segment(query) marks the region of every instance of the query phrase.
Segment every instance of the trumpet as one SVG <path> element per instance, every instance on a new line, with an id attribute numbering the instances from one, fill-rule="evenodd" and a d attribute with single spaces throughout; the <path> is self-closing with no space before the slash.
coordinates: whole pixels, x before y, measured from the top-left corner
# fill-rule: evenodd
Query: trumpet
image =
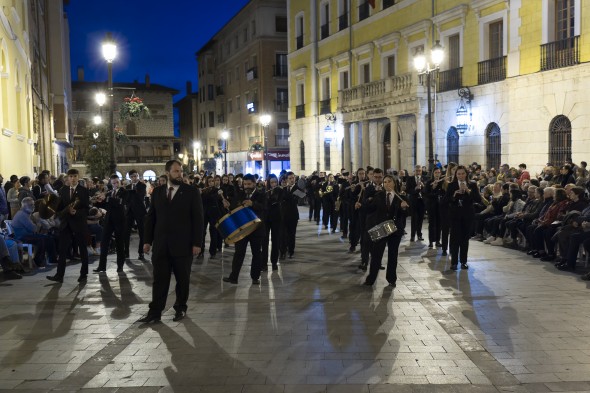
<path id="1" fill-rule="evenodd" d="M 95 203 L 99 203 L 103 202 L 106 198 L 106 192 L 99 192 L 90 198 L 90 202 L 94 204 Z"/>

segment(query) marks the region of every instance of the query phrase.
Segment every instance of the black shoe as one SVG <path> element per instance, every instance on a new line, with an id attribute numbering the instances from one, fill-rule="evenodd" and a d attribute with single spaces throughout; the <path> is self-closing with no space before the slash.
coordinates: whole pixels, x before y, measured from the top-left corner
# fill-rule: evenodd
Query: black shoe
<path id="1" fill-rule="evenodd" d="M 230 278 L 229 277 L 225 277 L 224 276 L 223 281 L 226 282 L 234 284 L 238 284 L 238 281 Z"/>
<path id="2" fill-rule="evenodd" d="M 123 267 L 118 267 L 116 271 L 118 272 L 116 273 L 120 273 L 123 272 Z"/>
<path id="3" fill-rule="evenodd" d="M 586 281 L 590 281 L 590 273 L 588 273 L 580 277 L 582 280 Z"/>
<path id="4" fill-rule="evenodd" d="M 129 259 L 130 258 L 129 253 L 126 253 L 125 256 L 126 259 Z"/>
<path id="5" fill-rule="evenodd" d="M 442 244 L 438 242 L 436 242 L 435 246 L 438 248 L 442 248 Z"/>
<path id="6" fill-rule="evenodd" d="M 359 264 L 359 269 L 363 271 L 367 271 L 367 264 L 363 263 L 362 262 L 360 266 Z"/>
<path id="7" fill-rule="evenodd" d="M 558 270 L 563 271 L 568 271 L 572 272 L 575 271 L 575 267 L 567 264 L 562 264 L 557 266 Z"/>
<path id="8" fill-rule="evenodd" d="M 100 268 L 94 269 L 93 268 L 93 272 L 96 273 L 105 273 L 106 271 L 106 269 L 102 268 L 98 267 Z"/>
<path id="9" fill-rule="evenodd" d="M 418 235 L 418 240 L 420 241 L 424 241 L 424 238 L 420 235 L 419 237 Z"/>
<path id="10" fill-rule="evenodd" d="M 60 277 L 56 275 L 54 276 L 48 276 L 46 277 L 48 280 L 60 283 L 63 283 L 63 277 Z"/>
<path id="11" fill-rule="evenodd" d="M 281 255 L 280 253 L 279 259 L 281 260 L 285 260 L 286 258 L 286 254 L 282 253 Z"/>
<path id="12" fill-rule="evenodd" d="M 356 247 L 354 246 L 350 246 L 348 252 L 350 253 L 354 253 L 356 251 Z"/>
<path id="13" fill-rule="evenodd" d="M 161 318 L 161 316 L 148 314 L 138 320 L 137 321 L 137 322 L 142 323 L 151 323 L 160 322 Z"/>
<path id="14" fill-rule="evenodd" d="M 222 252 L 222 247 L 218 247 L 217 250 L 218 252 Z"/>
<path id="15" fill-rule="evenodd" d="M 538 252 L 537 252 L 532 255 L 534 258 L 538 258 L 539 259 L 547 256 L 547 254 L 543 252 L 544 253 Z"/>
<path id="16" fill-rule="evenodd" d="M 7 270 L 9 271 L 4 271 L 3 275 L 6 280 L 22 279 L 22 275 L 19 274 L 11 270 Z"/>
<path id="17" fill-rule="evenodd" d="M 410 238 L 410 242 L 415 242 L 415 239 L 414 238 Z"/>
<path id="18" fill-rule="evenodd" d="M 456 264 L 452 264 L 450 268 L 451 270 L 456 271 L 458 270 L 458 265 Z"/>
<path id="19" fill-rule="evenodd" d="M 441 256 L 447 256 L 447 251 L 445 250 L 443 250 L 441 254 Z"/>
<path id="20" fill-rule="evenodd" d="M 197 259 L 202 259 L 204 258 L 204 254 L 203 253 L 200 253 L 197 255 Z"/>
<path id="21" fill-rule="evenodd" d="M 533 255 L 538 252 L 535 250 L 530 250 L 525 254 L 529 255 Z"/>
<path id="22" fill-rule="evenodd" d="M 341 235 L 342 240 L 343 239 L 346 239 L 348 237 L 347 234 L 345 234 Z"/>
<path id="23" fill-rule="evenodd" d="M 466 264 L 468 263 L 461 263 L 461 268 L 462 270 L 466 270 L 470 267 Z"/>
<path id="24" fill-rule="evenodd" d="M 216 254 L 210 254 L 209 260 L 210 259 L 215 259 L 216 258 Z"/>
<path id="25" fill-rule="evenodd" d="M 374 283 L 367 281 L 366 280 L 363 284 L 363 285 L 368 286 L 373 286 Z"/>
<path id="26" fill-rule="evenodd" d="M 396 283 L 394 282 L 389 282 L 388 286 L 394 288 L 396 287 Z"/>
<path id="27" fill-rule="evenodd" d="M 138 260 L 143 261 L 145 261 L 146 260 L 143 254 L 141 254 L 138 256 Z"/>
<path id="28" fill-rule="evenodd" d="M 254 285 L 258 285 L 260 284 L 260 280 L 258 279 L 252 279 L 252 284 Z"/>
<path id="29" fill-rule="evenodd" d="M 278 270 L 278 266 L 276 265 L 272 265 L 272 271 L 277 271 Z"/>
<path id="30" fill-rule="evenodd" d="M 291 253 L 288 255 L 289 260 L 290 259 L 293 259 L 293 255 L 295 254 Z"/>
<path id="31" fill-rule="evenodd" d="M 186 312 L 182 311 L 177 311 L 175 314 L 174 318 L 173 316 L 173 321 L 176 322 L 181 320 L 186 316 Z"/>
<path id="32" fill-rule="evenodd" d="M 267 272 L 268 270 L 268 266 L 266 265 L 267 266 L 263 266 L 261 269 L 262 272 Z"/>
<path id="33" fill-rule="evenodd" d="M 381 270 L 385 270 L 385 267 L 381 265 L 379 268 Z"/>
<path id="34" fill-rule="evenodd" d="M 80 283 L 87 282 L 87 275 L 83 274 L 85 275 L 80 275 L 77 281 Z"/>
<path id="35" fill-rule="evenodd" d="M 433 247 L 432 243 L 429 243 L 428 248 L 430 249 L 434 248 Z"/>
<path id="36" fill-rule="evenodd" d="M 553 255 L 550 254 L 545 256 L 541 258 L 540 259 L 540 260 L 546 262 L 550 262 L 555 261 L 556 257 L 557 256 Z"/>

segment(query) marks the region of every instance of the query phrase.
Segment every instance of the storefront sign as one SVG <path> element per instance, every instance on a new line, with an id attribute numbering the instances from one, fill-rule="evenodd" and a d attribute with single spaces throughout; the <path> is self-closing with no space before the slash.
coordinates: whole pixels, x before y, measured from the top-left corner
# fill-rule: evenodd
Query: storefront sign
<path id="1" fill-rule="evenodd" d="M 289 161 L 290 159 L 290 154 L 289 150 L 274 150 L 272 151 L 268 151 L 267 154 L 269 160 L 272 161 Z"/>
<path id="2" fill-rule="evenodd" d="M 264 151 L 260 150 L 261 151 L 252 151 L 248 152 L 248 160 L 253 161 L 262 161 L 264 158 Z"/>

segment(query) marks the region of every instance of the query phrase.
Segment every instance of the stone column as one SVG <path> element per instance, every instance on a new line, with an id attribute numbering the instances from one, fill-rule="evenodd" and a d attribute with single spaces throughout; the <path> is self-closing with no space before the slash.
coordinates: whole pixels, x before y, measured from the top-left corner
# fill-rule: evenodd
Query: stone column
<path id="1" fill-rule="evenodd" d="M 393 115 L 390 119 L 390 136 L 391 144 L 390 142 L 391 148 L 391 161 L 390 165 L 394 170 L 399 171 L 400 169 L 400 155 L 399 142 L 398 140 L 399 136 L 398 129 L 398 117 Z"/>
<path id="2" fill-rule="evenodd" d="M 426 117 L 419 111 L 416 115 L 416 160 L 415 165 L 419 165 L 424 166 L 428 164 L 426 154 Z"/>
<path id="3" fill-rule="evenodd" d="M 362 142 L 362 166 L 366 168 L 369 165 L 371 165 L 370 158 L 369 122 L 368 120 L 364 120 L 361 122 Z"/>
<path id="4" fill-rule="evenodd" d="M 344 167 L 350 171 L 354 171 L 354 168 L 350 168 L 351 162 L 352 147 L 351 142 L 351 123 L 344 123 L 344 150 L 343 148 L 344 154 Z"/>
<path id="5" fill-rule="evenodd" d="M 356 122 L 351 124 L 352 133 L 351 148 L 353 164 L 353 171 L 355 171 L 362 165 L 361 156 L 361 147 L 359 141 L 360 140 L 359 135 L 359 124 L 360 123 Z"/>

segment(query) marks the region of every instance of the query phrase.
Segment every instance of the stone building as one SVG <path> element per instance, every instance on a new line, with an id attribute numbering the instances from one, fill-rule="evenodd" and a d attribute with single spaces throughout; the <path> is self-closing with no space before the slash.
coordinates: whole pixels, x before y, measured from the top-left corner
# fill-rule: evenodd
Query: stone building
<path id="1" fill-rule="evenodd" d="M 176 156 L 180 148 L 179 139 L 174 136 L 173 103 L 173 97 L 178 91 L 168 87 L 151 83 L 147 74 L 144 83 L 135 82 L 131 83 L 113 83 L 115 129 L 125 134 L 130 141 L 123 143 L 117 143 L 118 151 L 116 157 L 118 175 L 127 177 L 129 170 L 135 169 L 146 179 L 153 179 L 164 172 L 165 163 Z M 84 164 L 84 156 L 88 147 L 84 136 L 93 123 L 94 116 L 102 114 L 104 121 L 108 121 L 108 107 L 100 108 L 96 102 L 95 97 L 97 92 L 106 92 L 106 82 L 87 82 L 83 80 L 83 71 L 79 69 L 78 80 L 72 83 L 76 162 L 74 167 L 78 168 L 82 175 L 86 175 L 86 168 Z M 125 124 L 120 123 L 118 108 L 125 98 L 134 95 L 141 98 L 151 111 L 151 119 L 127 120 Z"/>
<path id="2" fill-rule="evenodd" d="M 174 106 L 178 113 L 178 124 L 180 143 L 180 153 L 183 157 L 179 157 L 185 166 L 186 165 L 189 171 L 199 170 L 201 166 L 199 162 L 202 155 L 202 147 L 198 139 L 198 94 L 192 91 L 192 84 L 190 81 L 186 83 L 186 95 L 177 101 Z"/>
<path id="3" fill-rule="evenodd" d="M 266 174 L 264 149 L 257 150 L 266 146 L 269 172 L 278 174 L 281 170 L 290 168 L 288 147 L 289 127 L 287 116 L 288 101 L 287 68 L 287 17 L 286 0 L 252 0 L 245 6 L 197 52 L 199 84 L 199 123 L 198 139 L 203 147 L 203 163 L 206 168 L 221 170 L 221 158 L 214 162 L 213 158 L 227 147 L 228 171 L 256 173 L 262 175 Z M 271 114 L 271 123 L 263 128 L 259 119 L 261 114 Z M 224 130 L 228 132 L 229 136 L 225 146 L 222 136 Z"/>
<path id="4" fill-rule="evenodd" d="M 342 166 L 355 169 L 369 164 L 387 169 L 412 168 L 414 164 L 427 165 L 432 144 L 432 158 L 442 161 L 477 162 L 493 168 L 505 162 L 515 166 L 524 161 L 535 172 L 548 162 L 559 164 L 569 157 L 578 162 L 590 158 L 590 132 L 585 108 L 588 101 L 590 47 L 584 44 L 590 35 L 587 9 L 590 4 L 577 0 L 504 1 L 496 0 L 376 0 L 374 9 L 367 0 L 314 0 L 307 2 L 290 0 L 288 4 L 289 20 L 289 109 L 291 160 L 293 170 L 309 173 L 315 170 L 338 171 Z M 432 90 L 431 99 L 432 139 L 429 133 L 427 75 L 418 75 L 413 60 L 417 54 L 424 53 L 432 69 L 431 50 L 438 43 L 443 47 L 444 57 L 439 69 L 431 72 Z"/>

